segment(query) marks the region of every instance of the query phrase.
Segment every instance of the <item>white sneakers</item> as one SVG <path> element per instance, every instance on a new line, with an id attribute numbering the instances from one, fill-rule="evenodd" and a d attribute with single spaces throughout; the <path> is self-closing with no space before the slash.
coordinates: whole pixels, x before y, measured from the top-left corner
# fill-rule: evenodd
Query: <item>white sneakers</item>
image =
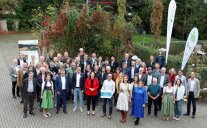
<path id="1" fill-rule="evenodd" d="M 174 115 L 173 120 L 179 121 L 181 116 L 177 117 L 175 116 Z"/>

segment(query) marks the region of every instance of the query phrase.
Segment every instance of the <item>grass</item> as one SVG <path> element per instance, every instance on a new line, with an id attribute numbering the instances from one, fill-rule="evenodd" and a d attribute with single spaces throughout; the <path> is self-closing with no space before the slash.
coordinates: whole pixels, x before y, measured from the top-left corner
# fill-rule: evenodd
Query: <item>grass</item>
<path id="1" fill-rule="evenodd" d="M 144 37 L 143 35 L 137 34 L 133 36 L 133 38 L 134 42 L 139 43 L 144 43 L 142 42 L 146 43 L 150 43 L 154 42 L 154 38 L 153 35 L 149 34 Z M 160 43 L 164 43 L 162 44 L 166 43 L 166 37 L 165 36 L 161 36 L 160 39 Z M 183 41 L 175 38 L 171 38 L 171 41 Z"/>

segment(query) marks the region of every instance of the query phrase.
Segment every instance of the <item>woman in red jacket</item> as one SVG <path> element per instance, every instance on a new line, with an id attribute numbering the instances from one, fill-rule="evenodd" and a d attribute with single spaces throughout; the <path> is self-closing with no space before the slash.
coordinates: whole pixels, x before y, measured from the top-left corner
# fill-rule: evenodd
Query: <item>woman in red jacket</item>
<path id="1" fill-rule="evenodd" d="M 96 100 L 98 93 L 99 83 L 97 78 L 95 77 L 95 73 L 93 72 L 91 72 L 89 78 L 86 79 L 85 86 L 85 90 L 86 88 L 85 92 L 87 97 L 87 115 L 90 115 L 90 110 L 91 100 L 92 102 L 92 115 L 95 115 L 95 108 L 96 102 L 97 98 Z"/>

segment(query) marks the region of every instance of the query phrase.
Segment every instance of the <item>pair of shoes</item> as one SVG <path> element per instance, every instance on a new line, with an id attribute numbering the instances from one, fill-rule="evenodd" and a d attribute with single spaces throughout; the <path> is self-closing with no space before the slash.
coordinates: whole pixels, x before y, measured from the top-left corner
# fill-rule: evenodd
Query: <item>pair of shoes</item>
<path id="1" fill-rule="evenodd" d="M 17 96 L 13 96 L 14 100 L 16 97 Z"/>
<path id="2" fill-rule="evenodd" d="M 77 110 L 76 106 L 73 110 L 73 112 Z"/>
<path id="3" fill-rule="evenodd" d="M 163 117 L 163 120 L 166 120 L 166 117 Z"/>
<path id="4" fill-rule="evenodd" d="M 177 116 L 173 116 L 173 120 L 176 120 Z"/>
<path id="5" fill-rule="evenodd" d="M 193 120 L 195 117 L 195 115 L 192 115 Z"/>
<path id="6" fill-rule="evenodd" d="M 111 119 L 112 118 L 110 114 L 108 117 L 108 119 Z"/>
<path id="7" fill-rule="evenodd" d="M 23 118 L 26 118 L 27 116 L 27 114 L 25 114 L 24 113 Z"/>
<path id="8" fill-rule="evenodd" d="M 56 114 L 59 114 L 59 110 L 58 111 L 57 109 Z"/>
<path id="9" fill-rule="evenodd" d="M 95 115 L 95 111 L 92 111 L 92 116 L 94 116 Z"/>
<path id="10" fill-rule="evenodd" d="M 105 117 L 106 115 L 104 112 L 101 116 L 101 117 Z"/>
<path id="11" fill-rule="evenodd" d="M 67 111 L 63 111 L 64 114 L 68 114 Z"/>
<path id="12" fill-rule="evenodd" d="M 189 116 L 191 114 L 188 113 L 186 113 L 182 115 L 186 116 Z"/>
<path id="13" fill-rule="evenodd" d="M 158 117 L 158 115 L 156 114 L 153 115 L 156 117 Z"/>
<path id="14" fill-rule="evenodd" d="M 20 104 L 23 104 L 24 101 L 20 101 Z"/>
<path id="15" fill-rule="evenodd" d="M 22 97 L 19 95 L 17 95 L 17 97 Z"/>
<path id="16" fill-rule="evenodd" d="M 169 121 L 169 117 L 166 117 L 166 121 Z"/>
<path id="17" fill-rule="evenodd" d="M 47 114 L 43 114 L 44 117 L 47 118 L 48 118 L 48 115 Z"/>
<path id="18" fill-rule="evenodd" d="M 80 108 L 80 111 L 83 112 L 83 110 L 84 109 Z"/>
<path id="19" fill-rule="evenodd" d="M 29 114 L 34 116 L 35 114 L 35 113 L 31 111 L 30 113 L 29 111 Z"/>

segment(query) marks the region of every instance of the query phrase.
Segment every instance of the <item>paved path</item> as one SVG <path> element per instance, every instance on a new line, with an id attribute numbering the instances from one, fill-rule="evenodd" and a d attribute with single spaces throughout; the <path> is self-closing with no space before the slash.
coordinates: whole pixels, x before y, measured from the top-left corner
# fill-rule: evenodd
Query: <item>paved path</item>
<path id="1" fill-rule="evenodd" d="M 1 75 L 0 82 L 0 128 L 60 128 L 123 128 L 127 128 L 127 127 L 131 128 L 135 127 L 133 118 L 129 116 L 127 118 L 127 123 L 123 124 L 119 122 L 120 117 L 120 113 L 115 110 L 113 112 L 113 119 L 109 120 L 106 118 L 100 118 L 101 112 L 101 102 L 96 110 L 96 116 L 86 116 L 86 106 L 84 109 L 84 113 L 79 112 L 81 111 L 72 112 L 72 106 L 70 102 L 69 104 L 68 111 L 67 115 L 61 113 L 58 115 L 55 114 L 55 111 L 52 111 L 52 116 L 46 120 L 37 110 L 37 105 L 35 105 L 35 110 L 33 111 L 37 114 L 34 116 L 29 115 L 27 119 L 23 119 L 23 106 L 19 103 L 21 98 L 14 99 L 12 98 L 10 76 L 9 78 L 8 71 L 9 66 L 13 58 L 17 57 L 18 53 L 17 42 L 20 39 L 32 39 L 30 34 L 26 34 L 22 35 L 0 36 L 0 77 Z M 140 123 L 139 128 L 207 128 L 207 105 L 204 103 L 198 103 L 197 108 L 197 115 L 195 119 L 191 119 L 190 117 L 184 117 L 179 121 L 172 121 L 168 122 L 166 121 L 162 121 L 160 114 L 157 119 L 153 116 L 148 116 L 144 119 L 142 119 Z M 186 112 L 186 103 L 183 106 L 183 111 Z"/>

